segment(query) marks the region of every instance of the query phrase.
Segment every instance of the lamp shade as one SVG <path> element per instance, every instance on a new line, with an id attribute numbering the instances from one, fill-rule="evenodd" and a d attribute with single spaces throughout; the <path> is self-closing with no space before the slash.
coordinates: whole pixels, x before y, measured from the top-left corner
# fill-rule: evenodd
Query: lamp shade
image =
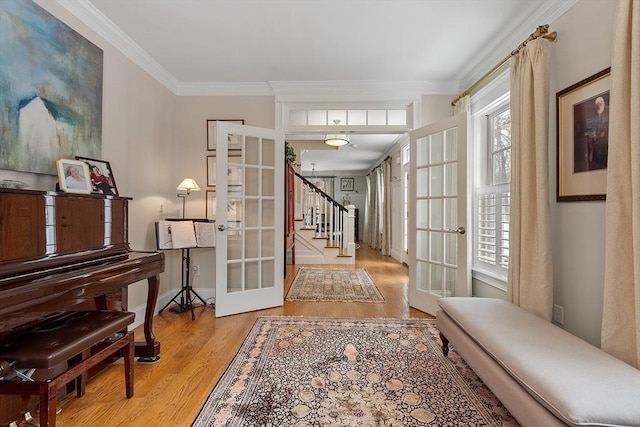
<path id="1" fill-rule="evenodd" d="M 188 195 L 191 191 L 198 191 L 201 189 L 200 188 L 194 179 L 190 178 L 185 178 L 179 185 L 176 190 L 182 191 L 186 191 Z"/>
<path id="2" fill-rule="evenodd" d="M 335 146 L 342 146 L 350 143 L 347 135 L 345 134 L 327 134 L 324 141 L 326 145 Z"/>
<path id="3" fill-rule="evenodd" d="M 334 134 L 326 134 L 325 138 L 324 143 L 328 145 L 337 147 L 349 144 L 349 140 L 346 133 L 336 133 Z M 333 120 L 335 126 L 340 126 L 340 120 L 337 119 Z"/>

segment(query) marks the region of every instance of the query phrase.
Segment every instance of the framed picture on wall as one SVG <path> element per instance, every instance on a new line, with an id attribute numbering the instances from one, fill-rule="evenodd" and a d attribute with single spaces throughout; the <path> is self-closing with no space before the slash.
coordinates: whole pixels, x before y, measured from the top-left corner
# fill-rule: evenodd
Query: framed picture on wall
<path id="1" fill-rule="evenodd" d="M 233 164 L 240 163 L 242 154 L 241 155 L 241 150 L 228 150 L 228 157 L 227 186 L 238 186 L 242 185 L 242 167 Z M 212 187 L 216 187 L 217 159 L 216 155 L 207 155 L 207 186 Z"/>
<path id="2" fill-rule="evenodd" d="M 240 124 L 245 124 L 243 119 L 215 119 L 211 120 L 207 120 L 207 151 L 216 151 L 215 132 L 215 121 L 223 121 L 235 123 Z M 239 148 L 240 142 L 234 135 L 229 135 L 228 144 L 230 148 Z"/>
<path id="3" fill-rule="evenodd" d="M 206 218 L 209 220 L 215 220 L 216 218 L 216 192 L 214 191 L 207 190 L 206 193 Z"/>
<path id="4" fill-rule="evenodd" d="M 340 183 L 340 187 L 341 191 L 354 191 L 354 178 L 341 178 Z"/>
<path id="5" fill-rule="evenodd" d="M 609 109 L 610 89 L 611 85 L 610 67 L 557 93 L 557 118 L 557 201 L 573 201 L 606 200 L 606 176 L 608 152 Z"/>
<path id="6" fill-rule="evenodd" d="M 92 187 L 90 179 L 90 174 L 88 165 L 83 161 L 68 159 L 58 159 L 56 163 L 60 189 L 63 191 L 71 193 L 85 193 L 87 194 L 92 192 Z"/>

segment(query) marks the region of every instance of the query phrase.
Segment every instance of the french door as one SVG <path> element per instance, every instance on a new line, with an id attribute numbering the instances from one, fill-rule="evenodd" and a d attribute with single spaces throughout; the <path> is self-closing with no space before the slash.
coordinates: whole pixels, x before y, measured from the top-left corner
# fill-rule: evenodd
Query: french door
<path id="1" fill-rule="evenodd" d="M 462 114 L 415 130 L 410 133 L 409 224 L 409 267 L 410 271 L 409 302 L 410 306 L 434 315 L 437 309 L 437 299 L 446 296 L 465 296 L 470 295 L 467 270 L 467 213 L 466 114 Z"/>
<path id="2" fill-rule="evenodd" d="M 215 124 L 216 166 L 216 295 L 215 313 L 217 317 L 283 305 L 284 250 L 284 136 L 278 131 L 219 121 Z"/>

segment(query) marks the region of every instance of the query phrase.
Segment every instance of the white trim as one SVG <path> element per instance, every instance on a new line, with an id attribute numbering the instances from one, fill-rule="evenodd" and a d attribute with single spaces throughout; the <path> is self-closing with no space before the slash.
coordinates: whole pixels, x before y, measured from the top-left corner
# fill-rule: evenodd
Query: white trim
<path id="1" fill-rule="evenodd" d="M 507 282 L 502 278 L 496 276 L 496 275 L 476 269 L 472 269 L 471 272 L 472 279 L 475 279 L 480 281 L 487 285 L 491 286 L 498 289 L 502 291 L 507 291 Z"/>
<path id="2" fill-rule="evenodd" d="M 74 0 L 57 0 L 57 2 L 89 27 L 127 57 L 157 80 L 173 93 L 177 95 L 179 81 L 172 75 L 118 27 L 110 21 L 107 17 L 88 1 Z"/>
<path id="3" fill-rule="evenodd" d="M 239 82 L 235 83 L 213 82 L 202 82 L 198 83 L 179 83 L 177 89 L 176 95 L 181 96 L 269 96 L 273 96 L 273 91 L 271 87 L 268 83 L 260 82 Z"/>
<path id="4" fill-rule="evenodd" d="M 470 86 L 498 63 L 541 25 L 550 24 L 550 31 L 553 31 L 552 25 L 555 21 L 576 4 L 579 0 L 568 0 L 557 2 L 545 2 L 541 5 L 530 15 L 522 21 L 518 22 L 513 22 L 511 26 L 504 28 L 500 33 L 500 42 L 493 44 L 489 44 L 483 49 L 477 52 L 476 57 L 480 59 L 476 62 L 468 63 L 466 69 L 462 74 L 465 88 Z"/>

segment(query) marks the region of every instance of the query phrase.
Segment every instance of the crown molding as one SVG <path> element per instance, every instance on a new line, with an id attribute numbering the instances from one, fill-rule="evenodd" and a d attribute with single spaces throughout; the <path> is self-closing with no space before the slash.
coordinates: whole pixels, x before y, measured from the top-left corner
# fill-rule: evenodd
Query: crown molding
<path id="1" fill-rule="evenodd" d="M 89 1 L 73 0 L 57 0 L 57 2 L 117 49 L 118 50 L 176 95 L 178 91 L 179 83 L 172 74 L 159 64 L 144 50 L 124 33 L 120 28 L 116 26 L 94 6 Z"/>
<path id="2" fill-rule="evenodd" d="M 311 98 L 319 100 L 333 101 L 337 99 L 348 99 L 354 101 L 378 100 L 383 99 L 390 101 L 396 100 L 400 101 L 417 100 L 424 94 L 451 94 L 456 92 L 461 85 L 459 81 L 454 83 L 448 82 L 404 81 L 269 81 L 278 102 L 293 102 L 299 99 L 307 100 Z"/>
<path id="3" fill-rule="evenodd" d="M 177 96 L 274 96 L 273 91 L 270 85 L 264 82 L 237 82 L 233 83 L 223 82 L 201 82 L 197 83 L 178 83 Z"/>
<path id="4" fill-rule="evenodd" d="M 550 31 L 553 31 L 552 24 L 561 16 L 580 0 L 566 0 L 564 1 L 546 1 L 524 20 L 514 23 L 502 32 L 505 36 L 500 38 L 494 44 L 486 46 L 477 56 L 480 60 L 474 63 L 470 63 L 463 74 L 464 77 L 460 80 L 465 83 L 459 93 L 471 86 L 487 72 L 500 62 L 516 48 L 531 34 L 535 31 L 538 26 L 548 24 L 550 25 Z"/>

